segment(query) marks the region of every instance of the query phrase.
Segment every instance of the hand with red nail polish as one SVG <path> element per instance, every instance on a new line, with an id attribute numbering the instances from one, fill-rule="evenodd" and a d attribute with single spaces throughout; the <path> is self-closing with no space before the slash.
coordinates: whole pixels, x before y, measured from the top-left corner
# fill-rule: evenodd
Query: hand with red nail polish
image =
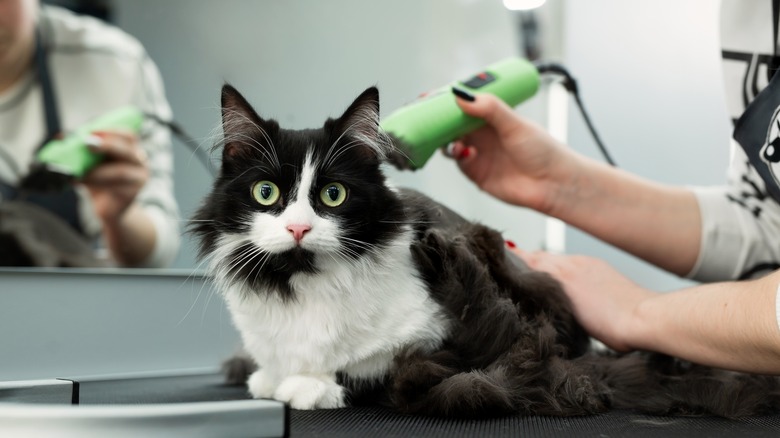
<path id="1" fill-rule="evenodd" d="M 131 205 L 148 180 L 149 176 L 148 162 L 146 154 L 140 144 L 137 135 L 122 131 L 100 131 L 93 133 L 88 143 L 91 149 L 102 154 L 104 158 L 102 162 L 88 173 L 81 181 L 88 190 L 92 199 L 94 209 L 105 226 L 112 226 L 120 220 L 122 216 Z"/>
<path id="2" fill-rule="evenodd" d="M 555 164 L 566 162 L 559 157 L 566 155 L 565 148 L 556 141 L 541 127 L 516 115 L 508 106 L 499 99 L 489 94 L 480 94 L 469 100 L 456 94 L 458 104 L 465 113 L 485 120 L 486 125 L 453 143 L 451 154 L 463 172 L 483 190 L 508 203 L 532 208 L 541 211 L 548 210 L 547 204 L 552 199 L 547 182 Z"/>
<path id="3" fill-rule="evenodd" d="M 153 244 L 155 238 L 152 234 L 154 227 L 136 199 L 150 178 L 150 172 L 147 154 L 135 134 L 123 131 L 110 130 L 93 132 L 88 142 L 90 149 L 103 155 L 103 160 L 80 181 L 89 193 L 95 213 L 102 222 L 104 240 L 115 259 L 121 264 L 132 265 L 143 258 Z"/>
<path id="4" fill-rule="evenodd" d="M 465 114 L 485 120 L 484 126 L 454 142 L 450 152 L 462 172 L 485 192 L 507 203 L 530 208 L 560 220 L 677 275 L 687 275 L 693 268 L 700 250 L 701 218 L 697 198 L 689 188 L 667 186 L 649 181 L 581 155 L 556 140 L 541 127 L 518 115 L 501 100 L 490 94 L 476 94 L 472 100 L 456 94 L 456 102 Z"/>

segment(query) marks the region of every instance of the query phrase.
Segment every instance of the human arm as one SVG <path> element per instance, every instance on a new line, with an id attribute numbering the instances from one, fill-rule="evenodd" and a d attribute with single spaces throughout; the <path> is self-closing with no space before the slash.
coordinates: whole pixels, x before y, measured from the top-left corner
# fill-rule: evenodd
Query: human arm
<path id="1" fill-rule="evenodd" d="M 487 125 L 464 138 L 454 146 L 452 153 L 457 158 L 461 170 L 483 190 L 511 204 L 524 206 L 558 218 L 598 238 L 678 275 L 688 274 L 695 264 L 700 250 L 701 220 L 696 198 L 691 190 L 654 183 L 580 155 L 556 140 L 539 126 L 518 116 L 501 101 L 490 95 L 477 95 L 474 102 L 457 99 L 458 104 L 467 114 L 485 119 Z"/>
<path id="2" fill-rule="evenodd" d="M 139 193 L 149 178 L 148 159 L 135 134 L 121 131 L 101 131 L 93 133 L 90 146 L 94 151 L 103 155 L 104 160 L 84 177 L 82 182 L 88 190 L 97 217 L 101 220 L 103 235 L 106 245 L 114 260 L 121 266 L 136 266 L 142 264 L 152 252 L 156 244 L 157 234 L 153 223 L 136 199 Z"/>
<path id="3" fill-rule="evenodd" d="M 740 371 L 771 374 L 780 374 L 780 335 L 776 310 L 777 289 L 780 282 L 780 270 L 756 280 L 705 284 L 667 293 L 652 292 L 636 284 L 616 271 L 605 262 L 591 257 L 559 255 L 541 252 L 529 253 L 520 252 L 521 256 L 531 267 L 551 274 L 560 281 L 573 304 L 576 317 L 591 335 L 618 351 L 643 350 L 660 352 L 702 364 Z"/>

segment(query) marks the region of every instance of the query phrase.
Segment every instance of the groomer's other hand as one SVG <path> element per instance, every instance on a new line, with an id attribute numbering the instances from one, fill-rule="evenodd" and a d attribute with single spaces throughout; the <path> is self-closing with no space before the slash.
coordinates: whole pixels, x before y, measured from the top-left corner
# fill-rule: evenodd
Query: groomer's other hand
<path id="1" fill-rule="evenodd" d="M 84 177 L 82 182 L 88 189 L 92 199 L 95 211 L 106 227 L 117 226 L 121 221 L 123 215 L 133 203 L 138 194 L 148 180 L 149 174 L 147 155 L 141 146 L 137 136 L 130 132 L 115 130 L 93 132 L 94 140 L 90 146 L 94 151 L 105 155 L 104 160 Z"/>
<path id="2" fill-rule="evenodd" d="M 645 300 L 658 295 L 638 285 L 618 272 L 603 260 L 586 256 L 564 255 L 541 252 L 526 252 L 514 250 L 533 269 L 548 273 L 561 282 L 566 293 L 573 303 L 576 318 L 591 335 L 617 351 L 629 351 L 635 348 L 628 337 L 633 331 L 632 325 L 637 322 L 636 313 L 639 305 Z"/>
<path id="3" fill-rule="evenodd" d="M 469 101 L 469 95 L 457 94 L 456 102 L 465 113 L 485 120 L 486 125 L 455 142 L 450 149 L 451 154 L 457 161 L 462 172 L 483 190 L 508 203 L 525 206 L 546 213 L 554 207 L 556 186 L 566 183 L 572 175 L 573 155 L 560 143 L 554 139 L 541 127 L 516 115 L 504 102 L 490 94 L 479 94 L 472 96 L 475 100 Z"/>

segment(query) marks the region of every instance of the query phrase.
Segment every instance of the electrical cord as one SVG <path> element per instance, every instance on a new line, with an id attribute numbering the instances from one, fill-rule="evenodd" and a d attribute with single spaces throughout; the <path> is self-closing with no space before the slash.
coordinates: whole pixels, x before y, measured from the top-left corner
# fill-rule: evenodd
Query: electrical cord
<path id="1" fill-rule="evenodd" d="M 144 113 L 145 117 L 161 125 L 166 127 L 193 152 L 212 176 L 215 176 L 213 165 L 208 154 L 203 151 L 192 137 L 188 135 L 180 125 L 174 121 L 170 120 L 166 120 L 152 113 Z"/>
<path id="2" fill-rule="evenodd" d="M 616 163 L 612 158 L 602 141 L 595 128 L 580 98 L 578 86 L 576 81 L 566 68 L 559 64 L 555 63 L 543 63 L 535 65 L 540 74 L 552 74 L 560 76 L 563 78 L 562 84 L 566 90 L 571 93 L 586 124 L 593 138 L 607 163 L 616 167 Z"/>

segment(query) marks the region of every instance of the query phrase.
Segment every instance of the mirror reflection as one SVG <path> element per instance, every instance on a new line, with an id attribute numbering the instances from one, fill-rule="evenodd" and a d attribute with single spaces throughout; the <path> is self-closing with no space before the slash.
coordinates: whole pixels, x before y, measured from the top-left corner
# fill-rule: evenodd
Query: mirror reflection
<path id="1" fill-rule="evenodd" d="M 538 22 L 555 21 L 556 1 L 531 12 L 510 11 L 498 0 L 364 2 L 359 0 L 306 1 L 108 0 L 0 0 L 0 193 L 0 266 L 198 268 L 195 244 L 185 232 L 187 221 L 209 189 L 220 155 L 209 150 L 221 137 L 219 90 L 226 81 L 238 88 L 261 114 L 274 118 L 288 128 L 320 127 L 326 118 L 340 114 L 360 91 L 371 85 L 379 86 L 382 116 L 413 100 L 420 93 L 469 76 L 489 64 L 510 56 L 537 57 L 541 53 Z M 544 236 L 544 220 L 532 213 L 514 210 L 478 193 L 447 160 L 435 155 L 423 173 L 389 173 L 396 183 L 420 188 L 466 216 L 508 231 L 508 237 L 527 248 L 541 247 Z M 544 123 L 545 111 L 542 102 L 530 102 L 518 111 Z M 192 140 L 176 138 L 168 124 L 179 124 Z M 554 43 L 544 48 L 556 56 Z M 206 153 L 211 162 L 199 159 Z M 515 226 L 522 219 L 527 227 Z"/>

